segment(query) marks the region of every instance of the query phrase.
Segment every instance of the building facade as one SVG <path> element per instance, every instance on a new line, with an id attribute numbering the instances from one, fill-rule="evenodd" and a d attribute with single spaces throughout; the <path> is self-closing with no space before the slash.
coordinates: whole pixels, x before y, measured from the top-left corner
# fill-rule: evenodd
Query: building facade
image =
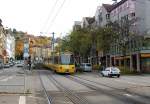
<path id="1" fill-rule="evenodd" d="M 4 26 L 0 26 L 0 59 L 3 60 L 6 55 L 6 51 L 5 46 L 6 36 L 5 31 L 3 27 Z"/>
<path id="2" fill-rule="evenodd" d="M 15 58 L 15 36 L 14 38 L 13 34 L 10 34 L 12 33 L 8 30 L 5 30 L 9 32 L 6 32 L 6 42 L 5 40 L 6 44 L 5 42 L 5 48 L 7 53 L 7 57 L 10 59 L 14 60 Z"/>
<path id="3" fill-rule="evenodd" d="M 75 21 L 74 23 L 73 30 L 79 30 L 81 27 L 81 23 L 83 22 L 79 21 Z"/>
<path id="4" fill-rule="evenodd" d="M 119 66 L 126 65 L 124 66 L 130 67 L 131 70 L 134 70 L 140 72 L 140 71 L 145 72 L 150 72 L 150 46 L 149 42 L 150 36 L 149 38 L 150 32 L 150 17 L 149 19 L 150 13 L 150 9 L 149 4 L 150 6 L 150 1 L 148 0 L 122 0 L 119 2 L 111 5 L 109 4 L 104 4 L 100 7 L 98 7 L 95 15 L 96 25 L 96 26 L 103 27 L 108 26 L 109 22 L 113 23 L 117 22 L 122 28 L 126 28 L 122 26 L 127 23 L 130 23 L 127 28 L 123 30 L 119 41 L 120 43 L 123 39 L 124 44 L 126 44 L 127 50 L 126 49 L 124 53 L 119 47 L 120 47 L 118 43 L 112 45 L 110 52 L 106 53 L 108 54 L 102 57 L 104 57 L 106 66 L 116 65 Z M 130 37 L 128 35 L 131 34 L 129 33 L 134 33 L 134 36 Z M 127 38 L 127 35 L 129 39 L 125 39 Z M 146 41 L 147 43 L 144 42 Z"/>

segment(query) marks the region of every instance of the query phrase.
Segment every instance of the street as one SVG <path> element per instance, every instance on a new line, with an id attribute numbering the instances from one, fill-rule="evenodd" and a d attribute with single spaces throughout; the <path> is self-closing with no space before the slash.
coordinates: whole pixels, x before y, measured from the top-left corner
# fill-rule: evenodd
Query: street
<path id="1" fill-rule="evenodd" d="M 23 70 L 22 68 L 18 68 L 14 66 L 15 67 L 11 68 L 0 70 L 0 104 L 149 104 L 150 100 L 150 85 L 149 78 L 150 80 L 150 75 L 137 75 L 133 76 L 129 75 L 122 76 L 119 78 L 111 78 L 103 77 L 97 72 L 88 72 L 78 73 L 73 75 L 59 74 L 54 73 L 49 70 L 32 70 L 34 71 Z"/>

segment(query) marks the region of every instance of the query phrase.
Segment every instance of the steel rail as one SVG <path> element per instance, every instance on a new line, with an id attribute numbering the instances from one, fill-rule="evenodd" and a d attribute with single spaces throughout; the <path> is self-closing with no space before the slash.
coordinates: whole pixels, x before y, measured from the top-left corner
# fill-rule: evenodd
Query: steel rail
<path id="1" fill-rule="evenodd" d="M 126 97 L 121 94 L 124 93 L 124 94 L 128 92 L 123 91 L 119 91 L 122 93 L 119 93 L 115 91 L 110 91 L 103 89 L 99 88 L 99 87 L 92 84 L 86 83 L 85 82 L 80 80 L 76 78 L 75 77 L 77 76 L 72 77 L 74 76 L 67 75 L 69 76 L 64 76 L 67 78 L 81 84 L 85 86 L 86 86 L 86 87 L 101 93 L 111 96 L 115 98 L 117 98 L 121 100 L 121 101 L 128 102 L 126 101 L 131 102 L 134 104 L 148 104 L 150 103 L 146 103 L 143 98 L 143 101 L 139 101 L 138 99 L 134 99 L 127 97 Z M 87 79 L 86 81 L 88 81 Z"/>
<path id="2" fill-rule="evenodd" d="M 121 89 L 107 85 L 99 82 L 97 82 L 83 78 L 75 75 L 74 77 L 87 81 L 93 83 L 107 87 L 115 90 L 122 91 L 126 93 L 138 95 L 138 96 L 143 97 L 147 99 L 150 99 L 150 97 L 148 96 L 146 96 L 135 93 L 128 91 L 127 92 L 127 88 L 123 89 Z M 71 75 L 70 77 L 72 77 Z M 148 85 L 148 87 L 149 87 L 149 86 Z"/>
<path id="3" fill-rule="evenodd" d="M 46 88 L 45 89 L 41 76 L 39 71 L 39 77 L 42 87 L 44 91 L 44 93 L 46 96 L 46 97 L 48 104 L 52 104 L 52 100 L 48 94 Z"/>
<path id="4" fill-rule="evenodd" d="M 74 92 L 70 90 L 64 86 L 59 82 L 51 75 L 50 77 L 48 76 L 47 76 L 50 81 L 54 83 L 53 84 L 61 91 L 65 93 L 63 94 L 67 95 L 65 96 L 70 99 L 73 104 L 89 104 L 87 100 L 81 96 L 78 95 Z"/>

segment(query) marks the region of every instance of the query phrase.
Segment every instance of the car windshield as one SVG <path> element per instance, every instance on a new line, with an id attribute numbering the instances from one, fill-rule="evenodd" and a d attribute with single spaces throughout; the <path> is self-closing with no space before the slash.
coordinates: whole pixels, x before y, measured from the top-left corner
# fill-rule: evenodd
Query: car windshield
<path id="1" fill-rule="evenodd" d="M 119 69 L 114 67 L 115 68 L 111 68 L 112 71 L 119 71 Z"/>
<path id="2" fill-rule="evenodd" d="M 91 66 L 91 64 L 87 63 L 89 64 L 84 64 L 87 66 Z"/>
<path id="3" fill-rule="evenodd" d="M 106 68 L 105 71 L 110 71 L 110 69 L 108 68 Z"/>

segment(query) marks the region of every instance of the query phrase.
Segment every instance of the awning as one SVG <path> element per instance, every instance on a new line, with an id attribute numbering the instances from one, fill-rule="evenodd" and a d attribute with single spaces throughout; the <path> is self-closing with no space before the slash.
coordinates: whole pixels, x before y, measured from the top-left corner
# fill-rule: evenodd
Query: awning
<path id="1" fill-rule="evenodd" d="M 146 54 L 141 54 L 141 57 L 144 58 L 150 58 L 150 53 L 144 53 Z"/>

